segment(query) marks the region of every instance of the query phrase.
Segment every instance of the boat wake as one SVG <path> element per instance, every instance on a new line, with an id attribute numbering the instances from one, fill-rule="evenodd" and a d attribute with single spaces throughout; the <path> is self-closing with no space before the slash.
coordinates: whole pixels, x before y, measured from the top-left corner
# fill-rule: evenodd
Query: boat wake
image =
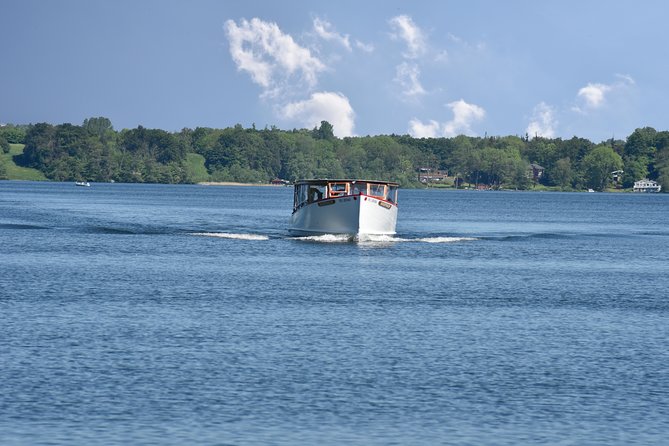
<path id="1" fill-rule="evenodd" d="M 428 237 L 426 238 L 421 238 L 416 240 L 416 241 L 428 243 L 450 243 L 470 241 L 474 241 L 479 240 L 479 238 L 473 237 Z"/>
<path id="2" fill-rule="evenodd" d="M 356 243 L 366 245 L 376 245 L 412 242 L 437 244 L 440 243 L 453 243 L 479 240 L 479 238 L 469 237 L 450 237 L 444 236 L 428 237 L 410 238 L 387 235 L 377 235 L 361 234 L 356 236 L 345 234 L 324 234 L 319 235 L 291 237 L 287 237 L 288 240 L 293 240 L 316 243 Z M 245 233 L 215 232 L 193 232 L 188 235 L 207 237 L 252 241 L 265 241 L 271 239 L 268 235 Z"/>
<path id="3" fill-rule="evenodd" d="M 451 243 L 480 240 L 478 238 L 470 237 L 449 237 L 443 236 L 433 237 L 407 238 L 388 235 L 381 235 L 361 234 L 354 236 L 343 234 L 324 234 L 324 235 L 296 237 L 292 238 L 296 240 L 321 243 L 349 243 L 372 244 L 384 244 L 409 242 L 430 243 Z"/>
<path id="4" fill-rule="evenodd" d="M 444 236 L 430 237 L 408 238 L 384 235 L 359 235 L 356 241 L 363 243 L 382 243 L 405 242 L 437 243 L 453 243 L 467 241 L 474 241 L 479 239 L 470 237 L 452 237 Z"/>
<path id="5" fill-rule="evenodd" d="M 293 237 L 289 237 L 292 239 L 302 241 L 322 243 L 350 243 L 356 241 L 356 237 L 346 234 L 322 234 L 324 235 L 303 236 Z"/>
<path id="6" fill-rule="evenodd" d="M 208 232 L 200 232 L 196 233 L 191 233 L 191 235 L 197 236 L 212 237 L 216 237 L 220 238 L 241 240 L 258 241 L 262 241 L 269 240 L 269 237 L 265 235 L 242 233 L 230 233 Z"/>

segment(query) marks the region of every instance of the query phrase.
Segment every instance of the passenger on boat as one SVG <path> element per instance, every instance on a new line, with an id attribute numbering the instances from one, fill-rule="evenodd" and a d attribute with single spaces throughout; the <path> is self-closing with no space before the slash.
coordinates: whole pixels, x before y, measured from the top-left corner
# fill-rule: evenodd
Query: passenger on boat
<path id="1" fill-rule="evenodd" d="M 323 193 L 318 188 L 312 187 L 309 190 L 309 202 L 312 202 L 320 200 L 323 198 Z"/>

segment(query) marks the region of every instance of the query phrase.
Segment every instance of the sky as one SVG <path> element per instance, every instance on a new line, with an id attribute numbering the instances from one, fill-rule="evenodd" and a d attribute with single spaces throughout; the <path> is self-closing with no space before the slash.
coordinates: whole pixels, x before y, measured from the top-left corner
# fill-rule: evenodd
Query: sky
<path id="1" fill-rule="evenodd" d="M 627 137 L 636 128 L 650 126 L 662 131 L 669 129 L 666 110 L 669 103 L 669 34 L 666 27 L 669 3 L 663 0 L 565 0 L 371 1 L 182 0 L 0 0 L 0 123 L 25 124 L 42 122 L 80 124 L 89 117 L 108 117 L 116 129 L 143 127 L 172 131 L 200 127 L 225 128 L 240 124 L 244 127 L 315 128 L 324 119 L 332 124 L 337 137 L 406 133 L 415 137 L 450 137 L 462 134 L 476 136 L 584 137 L 596 142 Z"/>

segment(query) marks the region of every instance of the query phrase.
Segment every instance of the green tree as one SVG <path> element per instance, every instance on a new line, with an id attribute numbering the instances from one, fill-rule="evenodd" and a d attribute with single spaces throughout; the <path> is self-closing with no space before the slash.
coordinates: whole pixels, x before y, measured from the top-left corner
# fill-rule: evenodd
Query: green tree
<path id="1" fill-rule="evenodd" d="M 545 173 L 539 181 L 541 184 L 553 185 L 558 183 L 552 176 L 557 160 L 562 156 L 557 140 L 537 137 L 526 142 L 526 146 L 521 151 L 522 156 L 529 162 L 538 164 L 545 168 Z"/>
<path id="2" fill-rule="evenodd" d="M 623 176 L 623 180 L 622 184 L 623 188 L 629 188 L 633 186 L 634 182 L 648 177 L 649 172 L 648 168 L 649 160 L 646 156 L 625 156 L 624 159 Z"/>
<path id="3" fill-rule="evenodd" d="M 470 158 L 473 148 L 471 143 L 471 139 L 463 135 L 460 135 L 452 139 L 455 146 L 446 160 L 446 167 L 449 167 L 453 174 L 456 178 L 469 179 L 471 174 L 471 167 Z"/>
<path id="4" fill-rule="evenodd" d="M 344 139 L 342 144 L 337 145 L 335 155 L 340 160 L 344 175 L 353 178 L 359 178 L 364 177 L 364 167 L 366 164 L 366 154 L 360 138 L 352 138 L 348 137 Z"/>
<path id="5" fill-rule="evenodd" d="M 4 138 L 8 143 L 13 144 L 23 144 L 25 140 L 26 130 L 25 126 L 16 126 L 10 124 L 0 127 L 0 136 Z"/>
<path id="6" fill-rule="evenodd" d="M 303 154 L 298 152 L 288 160 L 284 168 L 284 174 L 285 178 L 291 181 L 295 181 L 300 179 L 311 178 L 315 177 L 313 163 Z"/>
<path id="7" fill-rule="evenodd" d="M 157 129 L 147 129 L 139 125 L 138 128 L 123 133 L 121 139 L 121 144 L 124 149 L 138 156 L 164 164 L 174 161 L 180 162 L 185 160 L 186 153 L 184 144 L 180 142 L 176 136 L 163 130 Z"/>
<path id="8" fill-rule="evenodd" d="M 94 118 L 89 118 L 84 120 L 82 127 L 88 132 L 99 137 L 99 139 L 103 142 L 108 138 L 112 136 L 114 132 L 112 124 L 110 119 L 103 117 L 98 117 Z"/>
<path id="9" fill-rule="evenodd" d="M 583 162 L 586 184 L 591 188 L 595 190 L 602 191 L 607 187 L 611 180 L 611 172 L 622 169 L 623 165 L 622 159 L 609 145 L 598 145 L 589 154 L 584 157 Z"/>
<path id="10" fill-rule="evenodd" d="M 215 144 L 205 155 L 207 167 L 211 172 L 235 165 L 245 168 L 258 167 L 258 157 L 264 146 L 262 138 L 257 130 L 251 129 L 244 129 L 241 125 L 237 124 L 234 128 L 223 130 Z"/>
<path id="11" fill-rule="evenodd" d="M 6 162 L 4 157 L 0 157 L 0 180 L 8 179 L 7 178 L 7 173 Z"/>
<path id="12" fill-rule="evenodd" d="M 6 140 L 4 136 L 0 134 L 0 151 L 1 149 L 4 154 L 9 153 L 11 149 L 9 142 Z"/>
<path id="13" fill-rule="evenodd" d="M 316 139 L 331 140 L 335 139 L 333 130 L 333 126 L 327 121 L 321 121 L 320 127 L 314 128 L 312 133 L 314 138 Z"/>
<path id="14" fill-rule="evenodd" d="M 657 181 L 662 187 L 661 191 L 665 193 L 669 193 L 669 144 L 657 151 L 654 167 Z"/>
<path id="15" fill-rule="evenodd" d="M 564 190 L 568 189 L 571 185 L 573 177 L 573 171 L 572 169 L 571 160 L 568 157 L 557 160 L 555 164 L 549 172 L 549 174 L 553 182 Z"/>
<path id="16" fill-rule="evenodd" d="M 583 138 L 574 137 L 566 141 L 557 140 L 558 159 L 561 158 L 568 157 L 577 166 L 582 160 L 592 149 L 595 145 L 590 141 Z M 544 167 L 548 166 L 547 162 Z"/>
<path id="17" fill-rule="evenodd" d="M 470 184 L 474 183 L 477 188 L 479 182 L 482 178 L 482 174 L 484 167 L 484 163 L 481 151 L 472 149 L 463 154 L 457 170 L 462 173 L 467 182 Z"/>
<path id="18" fill-rule="evenodd" d="M 45 123 L 39 123 L 30 127 L 26 133 L 24 151 L 19 163 L 24 166 L 38 169 L 44 171 L 54 158 L 54 151 L 56 143 L 55 138 L 55 128 L 51 124 Z"/>
<path id="19" fill-rule="evenodd" d="M 642 157 L 640 156 L 652 157 L 655 151 L 655 140 L 657 132 L 654 128 L 650 127 L 636 129 L 627 139 L 624 149 L 625 155 L 629 157 Z"/>

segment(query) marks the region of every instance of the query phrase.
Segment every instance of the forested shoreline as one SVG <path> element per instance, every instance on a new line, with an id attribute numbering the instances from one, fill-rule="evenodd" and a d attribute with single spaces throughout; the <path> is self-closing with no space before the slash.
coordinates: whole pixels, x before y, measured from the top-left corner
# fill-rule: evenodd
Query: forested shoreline
<path id="1" fill-rule="evenodd" d="M 26 125 L 7 125 L 0 127 L 0 151 L 9 154 L 10 144 L 24 144 L 22 155 L 15 155 L 12 160 L 19 166 L 37 169 L 48 179 L 56 181 L 187 183 L 202 181 L 265 183 L 277 178 L 293 181 L 300 178 L 370 178 L 397 181 L 404 187 L 417 186 L 419 169 L 447 172 L 457 185 L 465 184 L 493 188 L 527 189 L 542 187 L 560 190 L 606 189 L 612 187 L 629 189 L 635 181 L 645 178 L 656 180 L 665 192 L 669 187 L 669 131 L 658 131 L 649 127 L 637 129 L 624 140 L 612 139 L 598 143 L 577 137 L 569 139 L 520 136 L 459 136 L 451 138 L 416 138 L 406 135 L 385 135 L 336 138 L 332 126 L 326 120 L 313 129 L 244 128 L 240 125 L 222 129 L 200 127 L 173 132 L 141 127 L 116 131 L 107 117 L 85 119 L 82 125 L 41 123 Z M 541 167 L 541 175 L 531 174 L 530 164 Z M 0 159 L 0 179 L 6 178 L 6 170 Z"/>

